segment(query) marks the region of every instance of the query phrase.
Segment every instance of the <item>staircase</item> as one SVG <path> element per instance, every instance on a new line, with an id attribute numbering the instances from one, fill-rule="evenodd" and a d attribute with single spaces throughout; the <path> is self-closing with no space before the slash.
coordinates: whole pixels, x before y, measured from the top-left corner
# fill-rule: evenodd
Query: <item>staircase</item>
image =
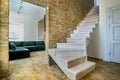
<path id="1" fill-rule="evenodd" d="M 95 66 L 95 63 L 90 61 L 87 61 L 87 47 L 91 38 L 92 33 L 93 29 L 97 26 L 95 25 L 98 24 L 99 16 L 98 17 L 99 13 L 99 9 L 100 8 L 96 7 L 92 9 L 88 14 L 84 20 L 77 26 L 76 30 L 74 30 L 74 31 L 70 36 L 70 38 L 67 38 L 67 42 L 65 43 L 57 43 L 57 48 L 53 49 L 49 49 L 49 54 L 61 69 L 71 80 L 79 80 L 87 74 L 93 70 L 94 70 Z"/>

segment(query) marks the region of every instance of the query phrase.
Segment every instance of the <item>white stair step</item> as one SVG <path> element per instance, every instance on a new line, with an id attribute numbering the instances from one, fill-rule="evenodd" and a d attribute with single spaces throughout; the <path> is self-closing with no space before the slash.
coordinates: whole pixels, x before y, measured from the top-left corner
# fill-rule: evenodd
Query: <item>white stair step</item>
<path id="1" fill-rule="evenodd" d="M 57 57 L 70 56 L 85 56 L 86 54 L 86 50 L 82 49 L 63 49 L 65 48 L 61 49 L 63 48 L 59 49 L 57 49 L 59 48 L 55 49 L 55 56 Z"/>
<path id="2" fill-rule="evenodd" d="M 79 29 L 81 30 L 78 29 L 73 31 L 75 32 L 73 33 L 85 32 L 92 32 L 92 29 Z"/>
<path id="3" fill-rule="evenodd" d="M 77 65 L 87 61 L 87 56 L 62 56 L 64 57 L 59 57 L 64 60 L 67 66 L 67 68 L 70 68 Z"/>
<path id="4" fill-rule="evenodd" d="M 82 23 L 89 23 L 96 22 L 97 19 L 93 19 L 89 20 L 90 19 L 82 21 Z"/>
<path id="5" fill-rule="evenodd" d="M 84 36 L 80 36 L 78 37 L 69 37 L 72 38 L 83 38 L 88 39 L 89 37 Z"/>
<path id="6" fill-rule="evenodd" d="M 88 15 L 90 16 L 88 16 L 83 20 L 87 20 L 98 19 L 100 17 L 98 15 L 94 16 Z"/>
<path id="7" fill-rule="evenodd" d="M 77 38 L 68 38 L 66 39 L 78 40 L 86 40 L 86 38 L 84 37 L 79 37 Z"/>
<path id="8" fill-rule="evenodd" d="M 86 38 L 82 37 L 78 38 L 80 37 L 75 37 L 77 38 L 67 38 L 67 41 L 68 43 L 73 41 L 74 42 L 81 42 L 79 43 L 83 42 L 86 42 Z"/>
<path id="9" fill-rule="evenodd" d="M 75 34 L 70 34 L 71 37 L 76 36 L 88 36 L 88 38 L 90 33 L 73 33 Z"/>
<path id="10" fill-rule="evenodd" d="M 57 43 L 57 48 L 61 48 L 70 49 L 68 48 L 79 49 L 80 48 L 85 49 L 86 46 L 85 43 L 81 42 L 82 43 Z"/>
<path id="11" fill-rule="evenodd" d="M 82 34 L 78 33 L 80 34 L 71 34 L 70 37 L 75 37 L 84 36 L 89 37 L 91 35 L 87 34 Z"/>
<path id="12" fill-rule="evenodd" d="M 49 49 L 48 51 L 48 55 L 49 54 L 53 56 L 55 56 L 55 49 L 53 48 L 54 49 Z"/>
<path id="13" fill-rule="evenodd" d="M 82 23 L 80 26 L 82 26 L 80 27 L 84 26 L 82 27 L 89 26 L 97 23 Z M 93 27 L 95 26 L 90 26 Z"/>
<path id="14" fill-rule="evenodd" d="M 83 26 L 81 25 L 77 27 L 77 29 L 81 29 L 79 30 L 84 29 L 91 29 L 95 27 L 94 23 L 93 25 L 89 25 Z"/>
<path id="15" fill-rule="evenodd" d="M 91 23 L 95 24 L 98 23 L 99 19 L 89 19 L 82 22 L 82 24 L 86 24 L 84 23 L 88 24 L 92 24 Z"/>
<path id="16" fill-rule="evenodd" d="M 91 22 L 89 23 L 93 22 L 97 22 L 99 20 L 97 18 L 93 19 L 88 19 L 87 21 L 87 19 L 82 22 L 89 22 L 87 23 Z"/>
<path id="17" fill-rule="evenodd" d="M 71 33 L 74 34 L 90 34 L 90 32 L 79 32 L 77 33 Z"/>
<path id="18" fill-rule="evenodd" d="M 79 33 L 74 33 L 70 34 L 71 36 L 74 35 L 89 35 L 91 33 L 89 32 L 77 32 Z"/>
<path id="19" fill-rule="evenodd" d="M 76 30 L 85 30 L 94 28 L 94 26 L 86 26 L 88 27 L 84 26 L 78 26 Z"/>
<path id="20" fill-rule="evenodd" d="M 94 19 L 86 19 L 83 21 L 81 22 L 89 22 L 87 23 L 92 22 L 96 22 L 97 18 L 92 18 Z"/>
<path id="21" fill-rule="evenodd" d="M 98 16 L 97 15 L 93 17 L 89 16 L 84 19 L 84 21 L 90 21 L 98 19 Z"/>
<path id="22" fill-rule="evenodd" d="M 81 28 L 81 27 L 89 29 L 90 27 L 91 29 L 95 27 L 95 23 L 85 23 L 84 25 L 84 23 L 80 25 L 77 29 Z"/>
<path id="23" fill-rule="evenodd" d="M 70 72 L 74 74 L 73 77 L 74 78 L 70 80 L 79 80 L 87 74 L 92 71 L 95 67 L 95 63 L 94 62 L 86 61 L 86 62 L 73 67 L 69 69 Z"/>
<path id="24" fill-rule="evenodd" d="M 67 38 L 67 43 L 81 43 L 81 42 L 85 43 L 86 41 L 86 39 L 83 39 L 79 38 L 81 39 L 75 38 L 76 39 L 72 38 Z"/>
<path id="25" fill-rule="evenodd" d="M 75 29 L 82 32 L 86 31 L 85 32 L 87 31 L 87 33 L 90 29 L 90 31 L 94 28 L 88 28 L 80 27 L 77 29 Z"/>
<path id="26" fill-rule="evenodd" d="M 78 38 L 67 38 L 67 40 L 86 40 L 86 38 L 85 37 L 82 37 Z"/>

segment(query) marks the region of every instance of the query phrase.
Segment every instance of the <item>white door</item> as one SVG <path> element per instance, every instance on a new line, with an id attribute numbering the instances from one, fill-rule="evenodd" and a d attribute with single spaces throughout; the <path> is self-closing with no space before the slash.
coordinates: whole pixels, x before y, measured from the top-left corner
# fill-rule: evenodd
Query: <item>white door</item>
<path id="1" fill-rule="evenodd" d="M 110 37 L 110 51 L 111 61 L 114 62 L 120 63 L 120 5 L 118 6 L 116 6 L 109 9 L 109 25 L 110 29 L 109 33 Z"/>

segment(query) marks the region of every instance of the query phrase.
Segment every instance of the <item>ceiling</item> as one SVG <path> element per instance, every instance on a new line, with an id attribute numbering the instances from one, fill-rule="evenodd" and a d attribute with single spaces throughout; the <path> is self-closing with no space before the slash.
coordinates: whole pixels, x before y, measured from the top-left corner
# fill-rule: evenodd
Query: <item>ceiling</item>
<path id="1" fill-rule="evenodd" d="M 44 17 L 45 13 L 45 8 L 31 4 L 26 2 L 22 2 L 21 0 L 10 0 L 10 12 L 11 12 L 15 13 L 19 15 L 21 14 L 27 16 L 25 17 L 29 17 L 32 18 L 36 20 L 40 20 Z"/>

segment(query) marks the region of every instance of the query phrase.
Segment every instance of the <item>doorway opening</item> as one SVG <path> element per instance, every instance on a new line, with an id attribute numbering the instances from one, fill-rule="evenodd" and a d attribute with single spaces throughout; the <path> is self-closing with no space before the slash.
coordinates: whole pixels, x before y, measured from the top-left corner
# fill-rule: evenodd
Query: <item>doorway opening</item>
<path id="1" fill-rule="evenodd" d="M 10 64 L 17 64 L 18 62 L 19 61 L 22 65 L 22 62 L 25 62 L 25 60 L 30 58 L 32 57 L 41 56 L 41 54 L 43 58 L 40 59 L 43 59 L 45 55 L 46 45 L 45 47 L 46 41 L 45 37 L 46 33 L 46 16 L 45 18 L 46 12 L 46 8 L 32 4 L 28 2 L 26 2 L 22 0 L 9 0 L 9 56 Z M 39 23 L 41 20 L 44 25 L 40 25 Z M 43 38 L 39 37 L 40 34 L 42 37 Z"/>

